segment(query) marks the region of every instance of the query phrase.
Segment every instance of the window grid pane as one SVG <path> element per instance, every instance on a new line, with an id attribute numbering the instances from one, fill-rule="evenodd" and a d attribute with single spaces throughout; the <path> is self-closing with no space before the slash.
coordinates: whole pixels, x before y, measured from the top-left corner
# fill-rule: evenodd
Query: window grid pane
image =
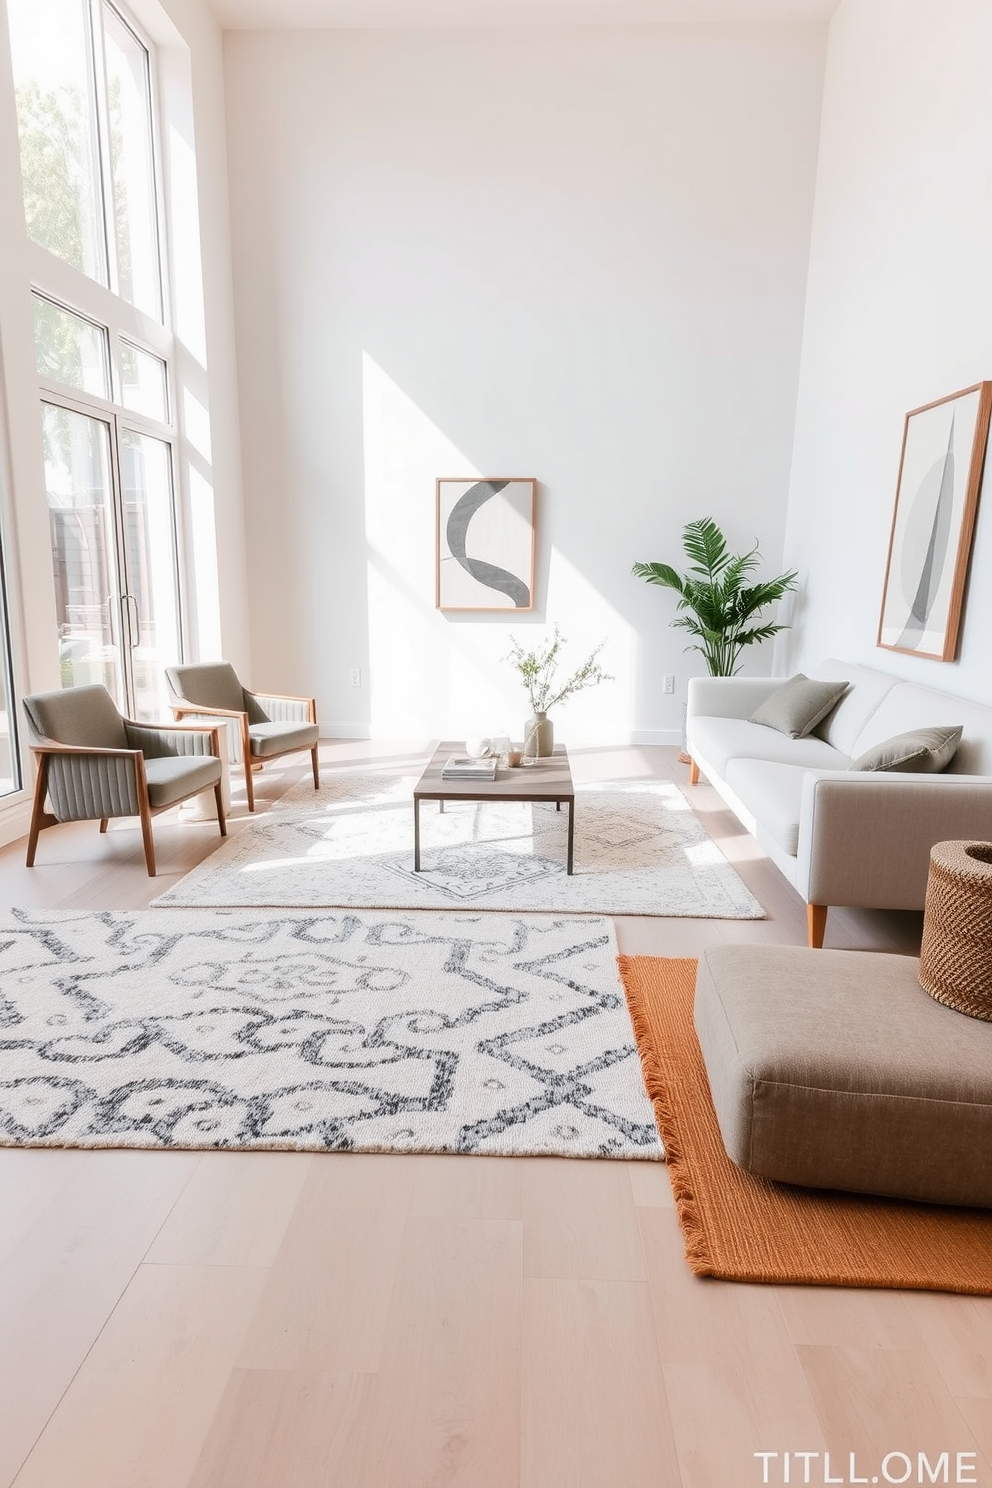
<path id="1" fill-rule="evenodd" d="M 164 360 L 139 348 L 122 338 L 120 342 L 122 401 L 125 408 L 163 423 L 168 422 L 167 366 Z"/>
<path id="2" fill-rule="evenodd" d="M 113 229 L 117 259 L 118 293 L 130 303 L 157 319 L 162 319 L 162 306 L 152 136 L 152 118 L 148 52 L 109 4 L 102 5 L 107 93 Z"/>
<path id="3" fill-rule="evenodd" d="M 106 399 L 110 397 L 108 353 L 108 338 L 106 330 L 39 295 L 33 295 L 36 360 L 39 377 L 59 382 Z"/>
<path id="4" fill-rule="evenodd" d="M 7 0 L 19 132 L 26 229 L 33 241 L 104 286 L 108 284 L 107 250 L 100 183 L 99 156 L 88 5 L 85 0 Z"/>

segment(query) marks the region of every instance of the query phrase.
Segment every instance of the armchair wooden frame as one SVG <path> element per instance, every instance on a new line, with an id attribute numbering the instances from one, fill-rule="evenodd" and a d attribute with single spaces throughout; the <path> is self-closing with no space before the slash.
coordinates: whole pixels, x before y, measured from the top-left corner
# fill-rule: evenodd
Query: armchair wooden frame
<path id="1" fill-rule="evenodd" d="M 255 808 L 252 775 L 253 769 L 261 769 L 266 759 L 252 756 L 249 728 L 249 715 L 247 710 L 235 710 L 190 703 L 180 704 L 172 703 L 172 714 L 177 721 L 189 716 L 213 717 L 239 720 L 242 756 L 244 765 L 248 810 L 253 813 Z M 245 696 L 259 700 L 259 707 L 267 700 L 282 702 L 305 704 L 308 711 L 308 723 L 317 724 L 315 697 L 266 692 L 244 688 Z M 319 742 L 310 750 L 314 788 L 319 790 Z M 278 758 L 283 753 L 295 752 L 295 747 L 265 757 Z"/>
<path id="2" fill-rule="evenodd" d="M 156 864 L 151 825 L 152 817 L 172 808 L 178 801 L 154 808 L 150 803 L 143 750 L 70 745 L 43 738 L 29 744 L 31 752 L 39 759 L 27 848 L 26 866 L 34 867 L 39 833 L 46 828 L 61 824 L 58 817 L 45 810 L 50 762 L 56 756 L 117 758 L 133 762 L 145 860 L 149 876 L 156 877 Z M 211 736 L 213 755 L 222 760 L 219 728 L 207 725 L 199 728 L 194 725 L 177 726 L 158 723 L 151 725 L 138 725 L 135 720 L 124 719 L 124 723 L 132 723 L 139 727 L 152 727 L 158 732 L 188 733 L 193 731 Z M 214 786 L 220 835 L 227 836 L 227 830 L 221 782 Z M 106 833 L 110 817 L 100 819 L 100 833 Z"/>

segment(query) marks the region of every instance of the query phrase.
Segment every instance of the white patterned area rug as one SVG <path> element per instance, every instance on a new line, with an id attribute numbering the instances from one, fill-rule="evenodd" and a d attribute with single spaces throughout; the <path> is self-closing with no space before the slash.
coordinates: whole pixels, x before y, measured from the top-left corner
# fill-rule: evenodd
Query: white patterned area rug
<path id="1" fill-rule="evenodd" d="M 392 1151 L 659 1158 L 663 1156 L 615 962 L 616 948 L 610 921 L 579 917 L 438 914 L 222 912 L 200 910 L 79 913 L 7 911 L 0 921 L 0 1145 Z"/>
<path id="2" fill-rule="evenodd" d="M 413 777 L 343 773 L 330 778 L 316 797 L 312 787 L 295 786 L 273 809 L 244 825 L 197 867 L 153 903 L 158 906 L 301 906 L 441 908 L 746 919 L 763 918 L 763 910 L 704 830 L 677 785 L 657 780 L 576 786 L 574 873 L 565 873 L 567 808 L 558 813 L 553 803 L 447 802 L 443 814 L 431 801 L 421 804 L 422 871 L 413 872 Z"/>

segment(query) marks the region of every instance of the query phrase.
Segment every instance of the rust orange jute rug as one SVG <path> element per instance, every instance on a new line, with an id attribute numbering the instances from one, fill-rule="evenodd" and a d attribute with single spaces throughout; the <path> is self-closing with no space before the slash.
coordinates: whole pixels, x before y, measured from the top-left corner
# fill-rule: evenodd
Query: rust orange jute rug
<path id="1" fill-rule="evenodd" d="M 992 1296 L 992 1211 L 928 1205 L 781 1185 L 752 1175 L 733 1164 L 724 1151 L 693 1022 L 695 960 L 621 956 L 618 960 L 646 1082 L 665 1149 L 688 1264 L 696 1274 L 735 1281 L 933 1290 Z"/>

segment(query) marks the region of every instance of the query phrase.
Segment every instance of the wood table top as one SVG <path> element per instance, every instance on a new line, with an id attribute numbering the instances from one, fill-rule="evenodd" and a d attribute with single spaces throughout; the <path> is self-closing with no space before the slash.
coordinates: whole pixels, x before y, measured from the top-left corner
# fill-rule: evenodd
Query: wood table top
<path id="1" fill-rule="evenodd" d="M 414 799 L 462 799 L 466 800 L 511 799 L 526 801 L 570 801 L 574 799 L 574 790 L 566 748 L 562 745 L 557 745 L 552 756 L 534 760 L 516 767 L 498 767 L 495 779 L 442 779 L 442 768 L 452 754 L 464 754 L 464 742 L 441 741 L 413 791 Z"/>

